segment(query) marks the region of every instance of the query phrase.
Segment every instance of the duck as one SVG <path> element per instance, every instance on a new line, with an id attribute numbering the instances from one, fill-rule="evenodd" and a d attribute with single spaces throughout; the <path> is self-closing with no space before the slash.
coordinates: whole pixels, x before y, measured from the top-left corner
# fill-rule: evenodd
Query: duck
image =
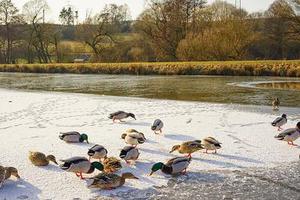
<path id="1" fill-rule="evenodd" d="M 155 172 L 159 170 L 160 170 L 164 173 L 170 175 L 174 175 L 185 174 L 188 167 L 190 163 L 192 158 L 190 157 L 176 157 L 171 159 L 165 164 L 161 162 L 156 163 L 152 166 L 150 176 Z"/>
<path id="2" fill-rule="evenodd" d="M 298 122 L 295 128 L 291 128 L 287 129 L 280 133 L 276 136 L 275 137 L 276 139 L 285 141 L 290 145 L 297 146 L 297 145 L 293 143 L 296 140 L 300 137 L 300 122 Z"/>
<path id="3" fill-rule="evenodd" d="M 203 147 L 201 143 L 201 140 L 196 140 L 192 141 L 189 141 L 185 142 L 180 145 L 176 145 L 172 147 L 172 150 L 168 153 L 171 153 L 177 150 L 180 154 L 188 154 L 188 157 L 191 157 L 191 154 L 202 149 L 203 149 Z"/>
<path id="4" fill-rule="evenodd" d="M 101 145 L 97 145 L 97 144 L 95 145 L 88 150 L 88 153 L 87 153 L 90 159 L 92 158 L 95 159 L 99 159 L 99 161 L 102 159 L 108 158 L 107 157 L 108 152 L 106 148 Z"/>
<path id="5" fill-rule="evenodd" d="M 121 151 L 119 156 L 122 160 L 123 158 L 127 164 L 130 164 L 130 161 L 136 161 L 138 158 L 140 154 L 138 149 L 134 147 L 130 146 L 125 146 Z"/>
<path id="6" fill-rule="evenodd" d="M 279 108 L 280 102 L 278 97 L 274 98 L 274 99 L 272 103 L 273 110 L 278 110 Z"/>
<path id="7" fill-rule="evenodd" d="M 121 161 L 118 159 L 114 157 L 108 157 L 104 159 L 103 164 L 104 168 L 104 172 L 109 173 L 113 173 L 121 169 L 122 167 Z"/>
<path id="8" fill-rule="evenodd" d="M 136 120 L 135 115 L 133 113 L 129 113 L 122 111 L 116 111 L 118 112 L 111 113 L 108 118 L 113 120 L 114 123 L 117 119 L 118 120 L 121 122 L 124 122 L 121 120 L 129 117 L 130 117 Z"/>
<path id="9" fill-rule="evenodd" d="M 62 170 L 75 173 L 77 177 L 79 177 L 82 179 L 84 179 L 82 175 L 83 173 L 88 174 L 90 174 L 94 172 L 95 170 L 96 169 L 100 171 L 103 171 L 104 167 L 100 162 L 90 162 L 87 158 L 83 157 L 73 157 L 65 160 L 61 160 L 61 162 L 63 162 L 60 166 L 60 167 Z"/>
<path id="10" fill-rule="evenodd" d="M 5 180 L 6 171 L 4 167 L 2 166 L 0 166 L 0 188 L 1 188 Z"/>
<path id="11" fill-rule="evenodd" d="M 273 125 L 271 126 L 278 127 L 277 131 L 278 129 L 278 131 L 282 130 L 281 126 L 285 125 L 287 122 L 287 116 L 286 114 L 282 114 L 282 115 L 281 117 L 277 117 L 271 124 Z"/>
<path id="12" fill-rule="evenodd" d="M 20 179 L 20 177 L 18 173 L 18 170 L 14 167 L 6 167 L 0 166 L 0 188 L 1 188 L 5 181 L 6 180 L 10 178 L 11 176 L 15 176 L 18 179 Z"/>
<path id="13" fill-rule="evenodd" d="M 207 137 L 202 140 L 202 145 L 204 148 L 205 150 L 206 148 L 206 153 L 208 153 L 208 150 L 212 150 L 216 151 L 213 153 L 217 153 L 217 149 L 220 149 L 221 148 L 221 144 L 223 143 L 221 143 L 214 138 L 212 137 Z"/>
<path id="14" fill-rule="evenodd" d="M 96 176 L 89 179 L 92 179 L 92 183 L 87 187 L 91 189 L 93 188 L 105 190 L 110 190 L 123 186 L 125 183 L 126 179 L 138 179 L 138 177 L 137 177 L 131 173 L 123 173 L 121 176 L 116 174 L 110 173 L 101 173 Z"/>
<path id="15" fill-rule="evenodd" d="M 143 144 L 146 140 L 146 139 L 143 133 L 136 131 L 138 130 L 132 129 L 130 129 L 126 131 L 127 132 L 123 134 L 122 133 L 121 138 L 125 140 L 126 143 L 136 147 L 139 144 Z"/>
<path id="16" fill-rule="evenodd" d="M 58 164 L 55 157 L 56 156 L 50 155 L 46 156 L 44 153 L 38 152 L 34 152 L 30 151 L 29 154 L 29 159 L 33 165 L 38 166 L 45 166 L 49 165 L 49 163 L 50 161 L 56 164 L 57 166 Z"/>
<path id="17" fill-rule="evenodd" d="M 88 143 L 89 143 L 88 140 L 88 135 L 84 133 L 80 134 L 80 133 L 75 131 L 71 131 L 69 132 L 61 132 L 59 136 L 60 139 L 68 143 L 81 143 L 85 141 Z"/>
<path id="18" fill-rule="evenodd" d="M 156 119 L 153 123 L 151 127 L 151 130 L 154 131 L 155 134 L 159 134 L 156 132 L 162 133 L 162 129 L 164 125 L 162 121 L 160 119 Z"/>

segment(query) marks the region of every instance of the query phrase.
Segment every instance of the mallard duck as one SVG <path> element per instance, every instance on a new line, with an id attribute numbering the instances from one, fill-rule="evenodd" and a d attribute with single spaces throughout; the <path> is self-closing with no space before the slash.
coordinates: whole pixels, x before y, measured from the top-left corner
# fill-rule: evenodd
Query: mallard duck
<path id="1" fill-rule="evenodd" d="M 121 151 L 119 157 L 120 155 L 120 158 L 125 160 L 127 164 L 130 164 L 129 160 L 130 161 L 136 161 L 138 158 L 140 154 L 138 149 L 134 147 L 130 146 L 125 146 Z"/>
<path id="2" fill-rule="evenodd" d="M 127 133 L 122 134 L 121 138 L 125 140 L 126 143 L 132 145 L 136 147 L 139 144 L 143 144 L 146 140 L 146 139 L 143 133 L 137 131 L 133 129 L 130 129 L 125 132 Z"/>
<path id="3" fill-rule="evenodd" d="M 180 154 L 188 154 L 189 157 L 191 157 L 191 154 L 204 148 L 203 147 L 201 144 L 201 140 L 196 140 L 194 141 L 189 141 L 185 142 L 180 145 L 177 145 L 173 146 L 171 151 L 169 152 L 171 153 L 177 150 Z"/>
<path id="4" fill-rule="evenodd" d="M 131 173 L 124 173 L 120 176 L 116 174 L 106 173 L 101 173 L 96 176 L 92 178 L 90 178 L 94 181 L 87 187 L 92 188 L 96 188 L 100 189 L 109 190 L 114 189 L 120 187 L 124 185 L 126 179 L 139 179 Z"/>
<path id="5" fill-rule="evenodd" d="M 206 148 L 206 153 L 208 153 L 208 150 L 212 150 L 216 151 L 213 153 L 217 153 L 217 149 L 220 149 L 221 148 L 221 144 L 223 143 L 221 143 L 214 138 L 212 137 L 208 137 L 202 140 L 202 143 L 201 143 L 204 148 L 205 150 Z"/>
<path id="6" fill-rule="evenodd" d="M 155 172 L 159 170 L 166 174 L 175 175 L 182 173 L 186 173 L 186 170 L 189 165 L 191 161 L 191 157 L 178 157 L 171 159 L 165 164 L 161 162 L 157 163 L 153 165 L 151 170 L 150 176 Z"/>
<path id="7" fill-rule="evenodd" d="M 62 133 L 62 131 L 59 136 L 60 139 L 68 143 L 81 143 L 85 141 L 88 143 L 88 138 L 87 134 L 79 134 L 81 133 L 74 131 L 70 131 L 72 132 L 66 132 Z"/>
<path id="8" fill-rule="evenodd" d="M 99 169 L 97 170 L 101 171 L 104 169 L 103 165 L 99 162 L 93 162 L 91 163 L 87 158 L 83 157 L 73 157 L 65 160 L 60 160 L 64 163 L 60 165 L 60 167 L 61 169 L 69 172 L 73 172 L 77 175 L 75 176 L 82 178 L 80 179 L 84 179 L 82 175 L 82 173 L 89 174 L 93 173 L 95 169 Z"/>
<path id="9" fill-rule="evenodd" d="M 104 159 L 103 164 L 104 168 L 104 172 L 109 173 L 113 173 L 121 169 L 122 168 L 121 161 L 118 159 L 114 157 L 108 157 Z"/>
<path id="10" fill-rule="evenodd" d="M 280 103 L 279 98 L 275 98 L 272 103 L 273 110 L 278 110 L 279 108 Z"/>
<path id="11" fill-rule="evenodd" d="M 119 120 L 120 122 L 124 122 L 121 120 L 129 117 L 131 117 L 136 120 L 135 115 L 133 113 L 129 113 L 122 111 L 118 111 L 114 113 L 112 113 L 109 115 L 109 119 L 110 119 L 114 120 L 112 121 L 115 122 L 115 120 Z"/>
<path id="12" fill-rule="evenodd" d="M 294 142 L 294 141 L 300 137 L 300 122 L 298 122 L 295 128 L 290 128 L 285 130 L 278 135 L 274 137 L 278 139 L 278 140 L 282 140 L 288 142 L 289 146 L 290 145 L 298 146 L 292 142 Z"/>
<path id="13" fill-rule="evenodd" d="M 19 179 L 20 179 L 20 177 L 18 173 L 18 170 L 16 168 L 12 167 L 6 167 L 0 166 L 0 188 L 1 188 L 4 182 L 12 176 L 14 176 Z"/>
<path id="14" fill-rule="evenodd" d="M 29 159 L 33 165 L 38 166 L 47 166 L 49 163 L 51 161 L 57 165 L 59 164 L 57 162 L 55 156 L 51 155 L 46 156 L 46 155 L 40 152 L 31 152 L 30 150 L 29 155 Z"/>
<path id="15" fill-rule="evenodd" d="M 5 168 L 2 166 L 0 166 L 0 188 L 1 188 L 5 180 L 5 176 L 6 172 Z"/>
<path id="16" fill-rule="evenodd" d="M 152 129 L 156 135 L 158 131 L 161 133 L 162 133 L 162 129 L 164 125 L 162 121 L 160 119 L 156 119 L 151 127 L 151 131 Z"/>
<path id="17" fill-rule="evenodd" d="M 285 125 L 287 122 L 287 118 L 286 114 L 284 114 L 280 117 L 277 117 L 271 124 L 273 125 L 271 126 L 278 127 L 278 131 L 282 130 L 281 126 Z"/>
<path id="18" fill-rule="evenodd" d="M 107 149 L 105 148 L 101 145 L 95 145 L 89 149 L 88 152 L 89 157 L 95 159 L 99 159 L 99 160 L 103 159 L 107 157 L 107 153 L 108 153 Z"/>

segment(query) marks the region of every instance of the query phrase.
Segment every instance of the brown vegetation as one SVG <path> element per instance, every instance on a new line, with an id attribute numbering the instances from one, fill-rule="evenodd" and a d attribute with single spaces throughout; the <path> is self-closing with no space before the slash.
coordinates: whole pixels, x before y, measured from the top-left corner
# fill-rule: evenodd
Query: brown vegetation
<path id="1" fill-rule="evenodd" d="M 229 75 L 236 76 L 234 75 L 245 76 L 279 76 L 300 77 L 300 63 L 299 59 L 294 61 L 237 61 L 215 62 L 166 62 L 132 63 L 92 63 L 60 64 L 4 64 L 0 65 L 0 72 L 15 72 L 38 73 L 64 73 L 87 74 L 120 74 L 143 75 Z"/>

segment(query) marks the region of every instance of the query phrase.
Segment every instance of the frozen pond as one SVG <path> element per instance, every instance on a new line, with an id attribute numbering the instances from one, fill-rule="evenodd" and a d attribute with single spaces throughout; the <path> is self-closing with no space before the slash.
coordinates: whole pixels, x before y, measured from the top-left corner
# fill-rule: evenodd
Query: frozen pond
<path id="1" fill-rule="evenodd" d="M 287 87 L 278 88 L 270 87 L 263 89 L 254 87 L 252 83 L 269 82 L 274 85 L 274 81 L 288 82 L 295 81 L 300 81 L 298 78 L 262 77 L 216 76 L 139 76 L 117 75 L 85 75 L 63 74 L 34 74 L 12 73 L 0 73 L 0 88 L 26 89 L 35 90 L 55 91 L 96 94 L 100 95 L 119 96 L 142 97 L 148 98 L 178 100 L 207 102 L 228 103 L 248 104 L 259 105 L 269 105 L 274 97 L 279 97 L 283 106 L 300 106 L 300 90 L 291 90 Z"/>

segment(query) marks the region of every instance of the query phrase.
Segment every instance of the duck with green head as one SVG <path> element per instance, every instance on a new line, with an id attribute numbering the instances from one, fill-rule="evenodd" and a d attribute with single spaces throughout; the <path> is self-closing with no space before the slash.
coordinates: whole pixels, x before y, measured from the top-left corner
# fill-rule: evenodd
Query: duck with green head
<path id="1" fill-rule="evenodd" d="M 155 163 L 152 167 L 151 171 L 150 176 L 155 172 L 159 170 L 166 174 L 173 175 L 183 174 L 186 173 L 186 170 L 189 165 L 191 161 L 191 157 L 176 157 L 171 159 L 165 164 L 161 162 Z"/>
<path id="2" fill-rule="evenodd" d="M 82 178 L 80 179 L 84 179 L 82 175 L 83 173 L 87 174 L 91 174 L 92 173 L 97 169 L 100 171 L 103 171 L 104 167 L 103 166 L 100 162 L 90 162 L 87 158 L 83 157 L 74 157 L 64 160 L 60 160 L 64 163 L 60 165 L 60 167 L 61 169 L 69 172 L 73 172 L 77 175 L 75 176 Z"/>
<path id="3" fill-rule="evenodd" d="M 88 143 L 89 143 L 88 140 L 88 135 L 84 133 L 80 134 L 81 133 L 74 131 L 70 131 L 72 132 L 61 132 L 59 136 L 60 139 L 68 143 L 81 143 L 85 141 Z"/>

